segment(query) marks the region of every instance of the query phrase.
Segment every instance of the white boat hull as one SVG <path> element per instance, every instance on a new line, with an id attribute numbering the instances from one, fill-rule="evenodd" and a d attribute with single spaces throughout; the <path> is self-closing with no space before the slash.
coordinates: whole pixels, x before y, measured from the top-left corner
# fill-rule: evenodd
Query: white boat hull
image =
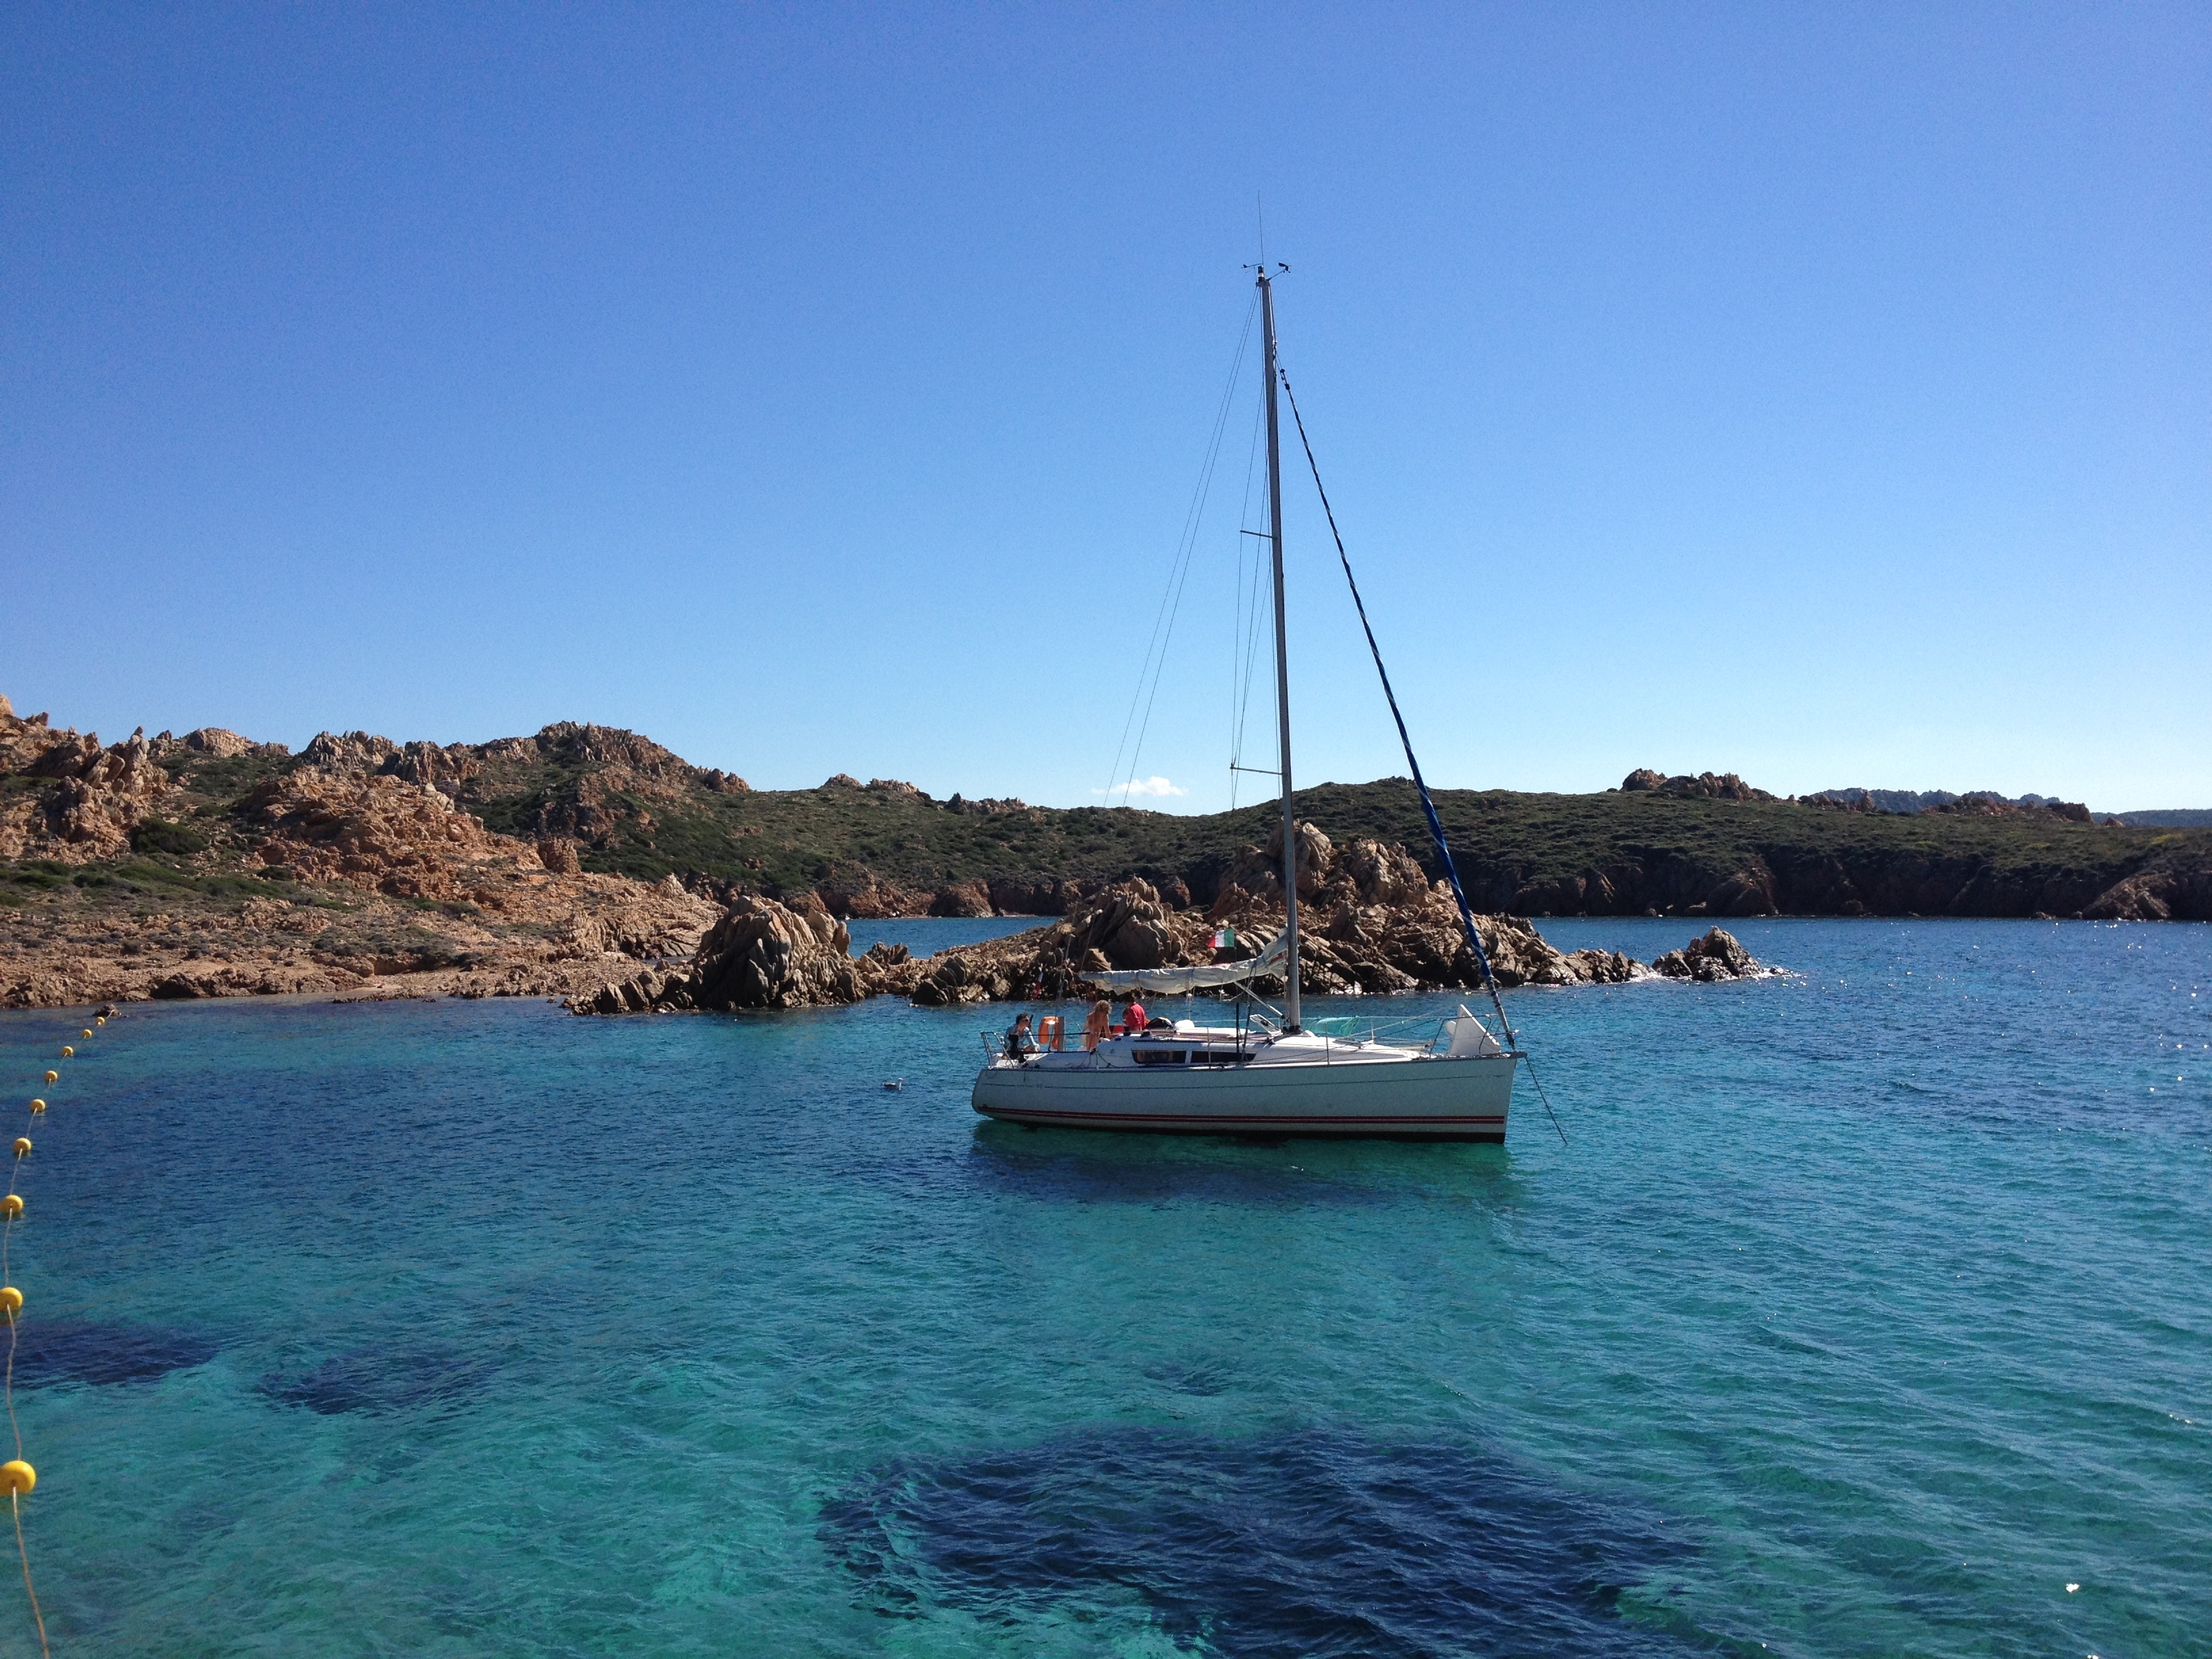
<path id="1" fill-rule="evenodd" d="M 1288 1064 L 1178 1069 L 1042 1063 L 991 1065 L 976 1076 L 972 1099 L 975 1110 L 994 1119 L 1032 1126 L 1159 1133 L 1375 1139 L 1500 1143 L 1504 1139 L 1516 1060 L 1510 1054 L 1477 1057 L 1426 1057 L 1380 1063 Z"/>

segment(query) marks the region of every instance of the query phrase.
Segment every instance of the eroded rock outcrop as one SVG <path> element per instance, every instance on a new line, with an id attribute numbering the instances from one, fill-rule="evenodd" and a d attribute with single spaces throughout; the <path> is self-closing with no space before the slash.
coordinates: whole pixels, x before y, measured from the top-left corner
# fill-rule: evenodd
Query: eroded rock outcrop
<path id="1" fill-rule="evenodd" d="M 571 1001 L 576 1012 L 616 1013 L 651 1009 L 793 1007 L 896 993 L 927 1006 L 1093 994 L 1097 973 L 1249 959 L 1285 922 L 1278 880 L 1267 892 L 1257 848 L 1246 848 L 1231 867 L 1255 886 L 1231 881 L 1206 909 L 1176 906 L 1152 883 L 1133 878 L 1086 896 L 1047 927 L 951 950 L 918 963 L 902 947 L 877 946 L 856 963 L 848 958 L 848 930 L 811 893 L 793 905 L 738 896 L 685 972 L 647 971 Z M 1431 883 L 1402 848 L 1360 838 L 1339 849 L 1301 824 L 1302 984 L 1315 995 L 1478 988 L 1482 975 L 1447 886 Z M 1562 954 L 1519 917 L 1477 916 L 1476 925 L 1499 986 L 1620 983 L 1651 976 L 1655 970 L 1620 953 L 1586 950 Z M 1660 972 L 1702 981 L 1769 972 L 1717 929 L 1668 957 Z M 1280 980 L 1261 976 L 1252 986 L 1263 997 L 1282 994 Z M 1217 952 L 1212 942 L 1225 924 L 1238 942 Z"/>
<path id="2" fill-rule="evenodd" d="M 2098 896 L 2081 913 L 2086 919 L 2098 921 L 2203 920 L 2212 917 L 2212 870 L 2184 863 L 2161 864 L 2123 879 Z"/>
<path id="3" fill-rule="evenodd" d="M 52 729 L 44 714 L 21 720 L 0 697 L 0 775 L 17 775 L 29 785 L 0 798 L 0 861 L 34 857 L 75 864 L 127 857 L 132 830 L 161 807 L 174 788 L 141 730 L 112 748 L 101 745 L 95 733 Z"/>
<path id="4" fill-rule="evenodd" d="M 1665 775 L 1650 769 L 1639 769 L 1626 775 L 1620 787 L 1622 793 L 1648 792 L 1677 799 L 1705 799 L 1741 801 L 1774 801 L 1779 798 L 1768 792 L 1754 787 L 1734 773 Z"/>
<path id="5" fill-rule="evenodd" d="M 543 869 L 535 848 L 492 832 L 433 786 L 347 766 L 352 757 L 339 754 L 336 769 L 310 763 L 257 786 L 246 798 L 242 811 L 265 835 L 255 852 L 264 866 L 283 868 L 305 881 L 334 881 L 397 897 L 455 898 L 468 893 L 472 866 Z"/>
<path id="6" fill-rule="evenodd" d="M 1680 949 L 1661 956 L 1651 965 L 1652 971 L 1664 977 L 1705 982 L 1762 976 L 1783 971 L 1759 963 L 1732 935 L 1716 927 Z"/>
<path id="7" fill-rule="evenodd" d="M 851 956 L 848 928 L 810 896 L 793 904 L 743 894 L 734 896 L 700 944 L 689 965 L 671 971 L 650 968 L 570 1000 L 568 1006 L 577 1013 L 617 1013 L 666 1010 L 785 1009 L 851 1003 L 890 989 L 909 989 L 917 967 L 903 947 L 877 946 L 856 962 Z"/>
<path id="8" fill-rule="evenodd" d="M 2062 821 L 2086 824 L 2094 822 L 2093 814 L 2084 804 L 2053 800 L 2027 803 L 2010 801 L 1986 795 L 1966 795 L 1954 801 L 1937 804 L 1922 810 L 1933 816 L 1956 817 L 2054 817 Z"/>

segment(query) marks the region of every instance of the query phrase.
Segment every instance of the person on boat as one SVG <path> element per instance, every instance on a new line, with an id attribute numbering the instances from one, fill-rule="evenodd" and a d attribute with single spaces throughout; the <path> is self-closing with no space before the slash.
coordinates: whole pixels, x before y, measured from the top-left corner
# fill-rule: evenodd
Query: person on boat
<path id="1" fill-rule="evenodd" d="M 1102 998 L 1094 1001 L 1088 1013 L 1084 1030 L 1084 1046 L 1087 1051 L 1095 1050 L 1099 1043 L 1109 1036 L 1112 1025 L 1110 1006 L 1106 999 Z"/>
<path id="2" fill-rule="evenodd" d="M 1125 1010 L 1121 1024 L 1124 1031 L 1132 1036 L 1140 1033 L 1146 1028 L 1148 1016 L 1139 1002 L 1133 999 Z"/>
<path id="3" fill-rule="evenodd" d="M 1016 1022 L 1006 1035 L 1005 1051 L 1007 1057 L 1019 1060 L 1036 1053 L 1036 1045 L 1031 1032 L 1031 1015 L 1024 1012 L 1018 1016 Z"/>

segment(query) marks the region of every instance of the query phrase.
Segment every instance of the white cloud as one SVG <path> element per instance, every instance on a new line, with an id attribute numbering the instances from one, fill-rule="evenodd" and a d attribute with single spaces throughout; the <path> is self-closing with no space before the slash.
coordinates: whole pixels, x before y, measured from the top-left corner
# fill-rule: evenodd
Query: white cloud
<path id="1" fill-rule="evenodd" d="M 1147 779 L 1137 779 L 1127 786 L 1126 792 L 1129 797 L 1167 798 L 1188 795 L 1188 790 L 1183 787 L 1175 785 L 1167 777 L 1156 775 Z M 1110 788 L 1094 788 L 1091 792 L 1094 795 L 1110 796 L 1123 794 L 1123 787 L 1117 786 Z"/>

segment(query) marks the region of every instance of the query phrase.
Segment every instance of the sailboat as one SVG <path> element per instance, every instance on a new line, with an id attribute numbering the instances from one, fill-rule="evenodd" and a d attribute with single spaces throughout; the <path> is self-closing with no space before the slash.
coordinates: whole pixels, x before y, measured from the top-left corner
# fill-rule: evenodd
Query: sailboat
<path id="1" fill-rule="evenodd" d="M 1464 1006 L 1424 1044 L 1308 1030 L 1301 1017 L 1298 917 L 1282 525 L 1278 386 L 1290 389 L 1278 363 L 1271 273 L 1263 264 L 1256 276 L 1264 337 L 1264 405 L 1272 567 L 1285 927 L 1255 958 L 1237 963 L 1091 973 L 1085 978 L 1108 991 L 1167 994 L 1233 991 L 1256 980 L 1281 977 L 1285 989 L 1279 1013 L 1240 1012 L 1234 1026 L 1166 1018 L 1084 1048 L 994 1054 L 975 1079 L 971 1102 L 978 1114 L 1022 1125 L 1145 1133 L 1503 1142 L 1520 1052 L 1374 639 L 1358 605 L 1442 863 L 1505 1041 L 1502 1042 Z M 1351 567 L 1336 537 L 1348 580 Z"/>

